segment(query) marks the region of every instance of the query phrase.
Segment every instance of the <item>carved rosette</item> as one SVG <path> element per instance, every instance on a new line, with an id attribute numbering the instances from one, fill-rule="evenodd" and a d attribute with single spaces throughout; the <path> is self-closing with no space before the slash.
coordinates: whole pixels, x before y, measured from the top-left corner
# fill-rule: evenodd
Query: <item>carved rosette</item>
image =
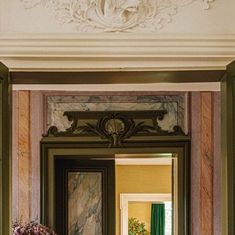
<path id="1" fill-rule="evenodd" d="M 159 110 L 155 111 L 134 111 L 126 112 L 128 111 L 112 112 L 99 112 L 95 111 L 85 112 L 77 111 L 79 112 L 65 112 L 64 115 L 67 116 L 68 120 L 72 122 L 70 127 L 64 131 L 58 131 L 58 128 L 52 125 L 48 130 L 46 137 L 55 136 L 53 137 L 60 136 L 96 136 L 102 139 L 106 139 L 109 143 L 109 147 L 121 147 L 123 142 L 131 137 L 145 135 L 145 136 L 149 135 L 153 136 L 154 135 L 184 135 L 183 131 L 179 126 L 175 126 L 172 131 L 163 130 L 159 125 L 159 121 L 163 120 L 168 111 L 165 110 Z M 81 122 L 83 124 L 78 124 Z"/>
<path id="2" fill-rule="evenodd" d="M 203 9 L 209 9 L 210 5 L 213 0 L 162 0 L 158 1 L 154 0 L 20 0 L 23 2 L 26 9 L 30 9 L 36 7 L 37 5 L 41 5 L 48 9 L 50 9 L 54 11 L 56 19 L 64 23 L 72 23 L 76 25 L 78 31 L 83 32 L 156 32 L 166 24 L 172 21 L 172 16 L 176 14 L 180 8 L 188 5 L 196 1 L 202 2 Z"/>

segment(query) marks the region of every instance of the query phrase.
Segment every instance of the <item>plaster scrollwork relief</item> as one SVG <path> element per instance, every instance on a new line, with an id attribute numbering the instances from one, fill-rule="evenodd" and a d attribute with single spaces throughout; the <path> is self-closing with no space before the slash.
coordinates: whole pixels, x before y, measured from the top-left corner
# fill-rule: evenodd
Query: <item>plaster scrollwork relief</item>
<path id="1" fill-rule="evenodd" d="M 71 23 L 75 24 L 79 32 L 155 32 L 162 28 L 163 26 L 172 21 L 172 17 L 177 13 L 180 8 L 196 2 L 201 2 L 203 9 L 209 9 L 210 5 L 213 0 L 19 0 L 22 1 L 26 9 L 31 9 L 39 5 L 43 6 L 45 8 L 52 10 L 55 14 L 56 19 L 63 23 Z"/>

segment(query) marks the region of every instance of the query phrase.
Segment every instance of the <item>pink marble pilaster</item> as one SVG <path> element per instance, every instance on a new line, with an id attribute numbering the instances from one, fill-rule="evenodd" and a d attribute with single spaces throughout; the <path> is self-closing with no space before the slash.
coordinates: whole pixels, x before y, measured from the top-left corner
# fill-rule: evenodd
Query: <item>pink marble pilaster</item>
<path id="1" fill-rule="evenodd" d="M 19 192 L 18 190 L 19 198 L 19 210 L 18 214 L 20 218 L 24 221 L 30 221 L 30 215 L 31 193 L 31 166 L 30 143 L 30 124 L 29 126 L 30 120 L 30 111 L 29 113 L 30 105 L 30 91 L 19 91 L 18 102 L 19 106 L 18 117 L 19 126 L 18 124 L 18 156 L 19 162 L 18 162 Z"/>
<path id="2" fill-rule="evenodd" d="M 12 95 L 12 115 L 13 119 L 12 128 L 12 174 L 12 219 L 15 220 L 19 217 L 18 213 L 19 197 L 18 190 L 19 192 L 19 180 L 18 161 L 18 124 L 19 126 L 18 117 L 18 112 L 19 106 L 18 101 L 19 103 L 18 96 L 18 91 L 14 91 Z"/>
<path id="3" fill-rule="evenodd" d="M 201 230 L 200 235 L 213 235 L 213 102 L 213 96 L 212 92 L 201 92 L 201 141 L 200 145 L 201 151 L 201 164 L 200 169 L 201 167 L 200 178 L 200 222 Z"/>
<path id="4" fill-rule="evenodd" d="M 31 164 L 32 184 L 32 188 L 31 209 L 31 218 L 34 219 L 40 219 L 40 141 L 42 137 L 43 131 L 43 111 L 44 113 L 43 104 L 43 93 L 40 91 L 31 91 L 30 94 L 30 114 L 31 112 L 30 122 L 31 134 L 30 132 L 31 150 L 31 160 L 32 158 Z"/>

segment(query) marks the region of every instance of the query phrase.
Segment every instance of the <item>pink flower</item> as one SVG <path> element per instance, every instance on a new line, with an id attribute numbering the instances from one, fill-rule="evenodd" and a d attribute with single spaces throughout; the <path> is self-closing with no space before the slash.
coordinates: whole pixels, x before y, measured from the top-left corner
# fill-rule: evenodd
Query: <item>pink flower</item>
<path id="1" fill-rule="evenodd" d="M 47 227 L 34 221 L 32 221 L 28 223 L 24 223 L 21 221 L 16 221 L 13 223 L 12 230 L 12 235 L 56 235 L 56 233 L 55 232 L 51 230 Z"/>

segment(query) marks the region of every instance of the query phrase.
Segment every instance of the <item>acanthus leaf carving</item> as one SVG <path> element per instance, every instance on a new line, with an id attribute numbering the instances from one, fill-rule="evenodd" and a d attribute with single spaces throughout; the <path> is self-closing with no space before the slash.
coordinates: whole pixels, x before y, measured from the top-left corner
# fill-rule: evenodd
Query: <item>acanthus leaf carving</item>
<path id="1" fill-rule="evenodd" d="M 81 32 L 144 32 L 146 31 L 151 32 L 156 32 L 166 24 L 172 21 L 172 17 L 176 14 L 181 7 L 188 5 L 196 1 L 201 1 L 203 5 L 203 9 L 209 9 L 210 5 L 213 0 L 21 0 L 23 3 L 26 9 L 33 8 L 40 4 L 46 8 L 48 8 L 54 11 L 56 19 L 63 23 L 71 23 L 75 24 L 78 31 Z"/>

